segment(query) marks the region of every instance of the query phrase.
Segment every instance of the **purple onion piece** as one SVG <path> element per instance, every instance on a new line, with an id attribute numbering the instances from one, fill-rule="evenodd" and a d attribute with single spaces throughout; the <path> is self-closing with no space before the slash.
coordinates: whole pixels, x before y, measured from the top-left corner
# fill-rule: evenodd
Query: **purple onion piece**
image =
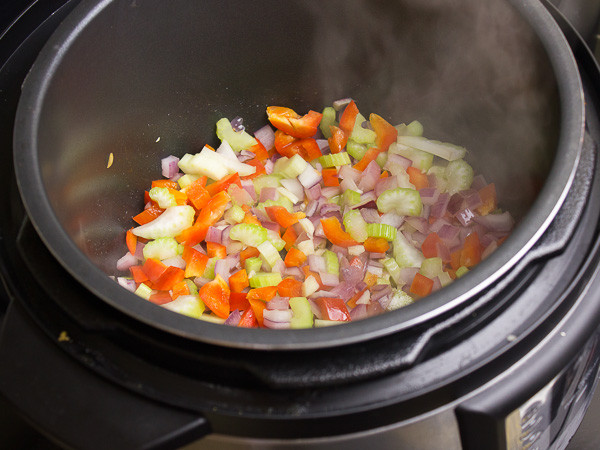
<path id="1" fill-rule="evenodd" d="M 236 309 L 237 310 L 232 311 L 224 322 L 225 325 L 236 326 L 238 325 L 242 315 L 241 311 Z"/>
<path id="2" fill-rule="evenodd" d="M 371 161 L 362 173 L 362 176 L 359 181 L 358 188 L 364 192 L 370 191 L 374 189 L 378 181 L 381 174 L 381 170 L 379 164 L 375 161 Z"/>
<path id="3" fill-rule="evenodd" d="M 122 277 L 117 277 L 117 281 L 119 285 L 120 285 L 131 292 L 135 292 L 136 288 L 136 283 L 133 279 Z"/>
<path id="4" fill-rule="evenodd" d="M 339 285 L 340 283 L 339 277 L 337 275 L 329 273 L 324 271 L 320 271 L 319 274 L 322 282 L 324 286 L 333 287 Z"/>
<path id="5" fill-rule="evenodd" d="M 264 149 L 270 150 L 274 145 L 275 138 L 275 134 L 273 130 L 270 125 L 265 125 L 259 129 L 254 133 L 254 137 L 266 148 Z"/>
<path id="6" fill-rule="evenodd" d="M 178 163 L 180 159 L 172 155 L 171 155 L 161 159 L 161 169 L 162 175 L 166 178 L 170 178 L 176 175 L 179 171 Z"/>
<path id="7" fill-rule="evenodd" d="M 361 208 L 360 212 L 365 222 L 370 223 L 381 223 L 381 217 L 383 216 L 380 216 L 378 210 L 370 208 Z"/>
<path id="8" fill-rule="evenodd" d="M 280 195 L 276 188 L 274 187 L 264 187 L 261 189 L 259 202 L 264 202 L 268 200 L 276 201 L 278 200 Z"/>
<path id="9" fill-rule="evenodd" d="M 118 271 L 126 271 L 132 266 L 137 264 L 138 260 L 135 255 L 133 255 L 128 251 L 116 262 L 116 267 Z"/>
<path id="10" fill-rule="evenodd" d="M 289 297 L 281 297 L 277 295 L 276 296 L 266 303 L 266 304 L 267 309 L 274 310 L 272 309 L 279 310 L 289 310 Z"/>
<path id="11" fill-rule="evenodd" d="M 205 242 L 211 242 L 219 244 L 223 243 L 222 242 L 222 230 L 211 225 L 208 229 L 205 240 L 207 241 Z"/>

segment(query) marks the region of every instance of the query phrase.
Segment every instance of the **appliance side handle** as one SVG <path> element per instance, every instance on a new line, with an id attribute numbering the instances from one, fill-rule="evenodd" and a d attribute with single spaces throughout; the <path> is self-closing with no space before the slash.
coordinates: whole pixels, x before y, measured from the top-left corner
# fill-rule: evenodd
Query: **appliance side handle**
<path id="1" fill-rule="evenodd" d="M 69 336 L 61 335 L 55 342 L 39 328 L 21 307 L 14 302 L 9 307 L 0 331 L 0 393 L 10 403 L 16 406 L 25 419 L 50 439 L 67 448 L 106 449 L 167 449 L 178 448 L 201 438 L 211 431 L 205 418 L 195 413 L 168 406 L 131 392 L 120 386 L 111 383 L 87 369 L 61 349 L 60 345 L 69 345 Z"/>

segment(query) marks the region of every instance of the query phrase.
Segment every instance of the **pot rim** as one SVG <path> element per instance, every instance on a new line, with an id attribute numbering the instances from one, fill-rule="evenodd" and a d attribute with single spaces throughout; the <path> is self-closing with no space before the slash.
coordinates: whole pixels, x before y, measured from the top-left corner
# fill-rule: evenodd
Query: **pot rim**
<path id="1" fill-rule="evenodd" d="M 338 326 L 306 330 L 251 330 L 210 323 L 174 313 L 140 298 L 119 286 L 85 256 L 64 230 L 54 212 L 45 191 L 37 154 L 38 127 L 45 94 L 60 63 L 69 48 L 90 22 L 115 0 L 84 0 L 66 19 L 51 37 L 38 57 L 24 83 L 16 117 L 14 133 L 14 159 L 17 182 L 26 211 L 40 237 L 53 255 L 69 273 L 95 295 L 118 310 L 148 325 L 178 336 L 217 345 L 240 348 L 272 350 L 313 349 L 351 344 L 395 333 L 428 321 L 455 308 L 489 288 L 519 262 L 545 232 L 560 208 L 571 186 L 578 165 L 584 133 L 584 110 L 583 89 L 576 62 L 567 42 L 549 13 L 541 3 L 534 0 L 507 0 L 525 18 L 539 38 L 551 63 L 558 86 L 561 114 L 558 147 L 553 165 L 542 189 L 531 208 L 503 245 L 465 277 L 420 301 L 406 307 L 371 318 Z"/>

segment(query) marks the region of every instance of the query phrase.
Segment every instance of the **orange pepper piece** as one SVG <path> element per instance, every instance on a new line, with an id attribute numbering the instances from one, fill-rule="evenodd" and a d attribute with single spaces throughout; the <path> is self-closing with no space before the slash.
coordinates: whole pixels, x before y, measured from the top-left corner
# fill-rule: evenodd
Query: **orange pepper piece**
<path id="1" fill-rule="evenodd" d="M 348 247 L 353 246 L 358 244 L 345 230 L 344 232 L 338 219 L 334 217 L 330 217 L 325 219 L 321 219 L 321 223 L 323 227 L 324 233 L 327 239 L 334 244 L 343 247 Z"/>
<path id="2" fill-rule="evenodd" d="M 214 280 L 201 287 L 199 291 L 199 296 L 206 306 L 216 315 L 221 318 L 226 319 L 229 314 L 229 306 L 230 290 L 227 284 L 220 275 L 217 274 Z"/>

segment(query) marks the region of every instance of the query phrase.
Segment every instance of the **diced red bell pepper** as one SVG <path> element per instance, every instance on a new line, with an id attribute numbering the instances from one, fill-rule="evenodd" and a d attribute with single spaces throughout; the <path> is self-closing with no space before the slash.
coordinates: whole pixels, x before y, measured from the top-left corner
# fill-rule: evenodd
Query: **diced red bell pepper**
<path id="1" fill-rule="evenodd" d="M 418 168 L 411 166 L 406 169 L 406 171 L 409 176 L 409 180 L 415 187 L 418 190 L 429 187 L 429 183 L 427 175 L 419 170 Z"/>
<path id="2" fill-rule="evenodd" d="M 189 185 L 185 190 L 188 197 L 194 208 L 198 211 L 202 209 L 207 204 L 211 197 L 211 195 L 205 187 L 207 179 L 206 176 L 202 176 L 202 177 L 196 180 Z"/>
<path id="3" fill-rule="evenodd" d="M 274 145 L 277 152 L 284 156 L 289 152 L 285 149 L 296 141 L 296 138 L 289 135 L 280 130 L 275 130 L 275 136 Z"/>
<path id="4" fill-rule="evenodd" d="M 142 267 L 144 272 L 148 278 L 153 284 L 156 283 L 167 269 L 167 266 L 160 261 L 156 259 L 152 258 L 147 258 L 144 263 Z"/>
<path id="5" fill-rule="evenodd" d="M 348 135 L 340 128 L 332 124 L 330 127 L 331 136 L 328 140 L 329 147 L 332 153 L 334 154 L 342 152 L 347 143 Z"/>
<path id="6" fill-rule="evenodd" d="M 315 300 L 317 304 L 321 311 L 323 318 L 334 321 L 349 321 L 351 320 L 349 312 L 345 303 L 343 299 L 339 298 L 322 297 Z"/>
<path id="7" fill-rule="evenodd" d="M 461 252 L 460 263 L 461 266 L 469 267 L 473 267 L 481 261 L 482 248 L 480 242 L 477 232 L 473 232 L 465 238 L 465 240 L 463 248 Z"/>
<path id="8" fill-rule="evenodd" d="M 418 296 L 423 297 L 430 294 L 432 290 L 434 284 L 433 280 L 419 273 L 417 273 L 414 278 L 411 284 L 410 292 Z"/>
<path id="9" fill-rule="evenodd" d="M 388 241 L 384 238 L 368 237 L 363 244 L 366 251 L 370 252 L 379 253 L 385 253 L 390 248 Z"/>
<path id="10" fill-rule="evenodd" d="M 278 284 L 277 288 L 278 294 L 282 297 L 298 297 L 302 296 L 302 282 L 299 281 L 291 277 L 287 277 Z"/>
<path id="11" fill-rule="evenodd" d="M 182 295 L 189 295 L 190 293 L 189 287 L 187 282 L 184 280 L 174 285 L 172 289 L 172 299 L 174 300 L 178 297 Z"/>
<path id="12" fill-rule="evenodd" d="M 380 148 L 369 148 L 362 159 L 358 163 L 353 166 L 357 170 L 364 171 L 370 162 L 374 161 L 378 157 L 381 152 Z"/>
<path id="13" fill-rule="evenodd" d="M 206 268 L 207 263 L 209 258 L 205 255 L 199 251 L 189 246 L 185 246 L 181 257 L 186 261 L 185 276 L 187 278 L 198 277 L 202 277 Z"/>
<path id="14" fill-rule="evenodd" d="M 267 110 L 268 119 L 274 127 L 293 137 L 300 138 L 307 138 L 315 135 L 322 117 L 321 113 L 312 110 L 303 116 L 298 115 L 295 111 L 289 108 L 276 106 L 269 106 Z"/>
<path id="15" fill-rule="evenodd" d="M 312 161 L 318 158 L 323 155 L 319 146 L 314 138 L 305 138 L 307 139 L 302 139 L 297 142 L 302 148 L 301 155 L 304 159 L 308 161 Z"/>
<path id="16" fill-rule="evenodd" d="M 270 219 L 278 223 L 281 227 L 286 228 L 290 227 L 296 223 L 301 219 L 305 217 L 305 214 L 302 212 L 290 213 L 285 207 L 279 206 L 267 206 L 265 210 Z"/>
<path id="17" fill-rule="evenodd" d="M 497 208 L 497 198 L 495 185 L 494 183 L 490 183 L 478 191 L 482 201 L 482 205 L 475 209 L 477 213 L 483 216 L 489 214 Z"/>
<path id="18" fill-rule="evenodd" d="M 269 158 L 269 154 L 267 150 L 261 142 L 257 139 L 257 144 L 256 144 L 248 149 L 249 151 L 254 153 L 257 160 L 262 161 L 263 161 Z"/>
<path id="19" fill-rule="evenodd" d="M 160 305 L 168 303 L 174 300 L 168 291 L 157 291 L 159 292 L 152 293 L 149 297 L 149 301 L 158 305 Z"/>
<path id="20" fill-rule="evenodd" d="M 152 181 L 151 186 L 152 188 L 156 187 L 169 188 L 177 190 L 179 187 L 178 183 L 169 179 L 158 179 L 160 180 L 156 180 Z"/>
<path id="21" fill-rule="evenodd" d="M 153 204 L 140 213 L 133 217 L 133 220 L 140 225 L 143 225 L 152 221 L 162 214 L 164 210 L 160 208 L 155 204 Z"/>
<path id="22" fill-rule="evenodd" d="M 247 299 L 247 294 L 240 292 L 230 292 L 230 311 L 239 310 L 244 311 L 250 308 L 250 304 Z"/>
<path id="23" fill-rule="evenodd" d="M 229 285 L 232 293 L 240 293 L 244 289 L 249 286 L 249 282 L 246 270 L 242 269 L 235 273 L 230 276 L 229 281 Z"/>
<path id="24" fill-rule="evenodd" d="M 189 246 L 193 246 L 203 241 L 205 238 L 209 227 L 213 225 L 221 218 L 225 211 L 226 207 L 230 200 L 229 193 L 222 191 L 216 194 L 202 209 L 199 213 L 193 226 L 186 229 L 179 235 L 175 237 L 179 242 Z"/>
<path id="25" fill-rule="evenodd" d="M 215 257 L 219 259 L 225 259 L 227 256 L 227 250 L 225 246 L 224 245 L 213 242 L 208 242 L 206 243 L 207 249 L 207 254 L 209 258 Z"/>
<path id="26" fill-rule="evenodd" d="M 387 151 L 390 145 L 397 140 L 398 133 L 397 129 L 380 116 L 376 114 L 372 113 L 369 119 L 372 126 L 376 134 L 376 144 L 380 151 Z"/>
<path id="27" fill-rule="evenodd" d="M 353 246 L 358 244 L 348 233 L 343 230 L 339 221 L 336 217 L 329 217 L 320 221 L 323 227 L 324 234 L 329 241 L 336 245 L 343 247 L 348 247 Z"/>
<path id="28" fill-rule="evenodd" d="M 433 258 L 438 256 L 438 244 L 442 243 L 441 239 L 436 232 L 432 232 L 427 235 L 421 247 L 421 249 L 425 258 Z"/>
<path id="29" fill-rule="evenodd" d="M 217 274 L 214 280 L 205 284 L 205 285 L 200 288 L 199 295 L 204 304 L 216 315 L 224 319 L 228 317 L 230 310 L 229 304 L 230 294 L 230 288 L 220 275 Z"/>
<path id="30" fill-rule="evenodd" d="M 238 327 L 249 328 L 258 328 L 259 324 L 256 316 L 253 309 L 250 307 L 245 310 L 240 319 L 238 323 Z"/>
<path id="31" fill-rule="evenodd" d="M 188 201 L 188 197 L 187 197 L 186 193 L 183 192 L 176 189 L 168 188 L 167 188 L 169 192 L 174 198 L 178 206 L 186 205 Z"/>
<path id="32" fill-rule="evenodd" d="M 322 172 L 323 182 L 325 186 L 329 187 L 333 187 L 341 185 L 340 184 L 337 169 L 333 168 L 329 168 L 327 169 L 323 169 Z"/>
<path id="33" fill-rule="evenodd" d="M 359 111 L 353 99 L 346 107 L 343 112 L 340 119 L 339 125 L 342 130 L 349 136 L 353 129 Z"/>
<path id="34" fill-rule="evenodd" d="M 245 180 L 251 180 L 267 173 L 264 165 L 262 161 L 257 158 L 253 158 L 253 159 L 246 161 L 245 160 L 245 164 L 250 165 L 254 167 L 256 167 L 256 171 L 252 174 L 245 176 L 240 179 Z"/>
<path id="35" fill-rule="evenodd" d="M 266 287 L 251 289 L 248 293 L 247 298 L 250 302 L 250 300 L 260 300 L 264 302 L 270 301 L 277 293 L 277 286 L 268 286 Z"/>
<path id="36" fill-rule="evenodd" d="M 132 255 L 134 255 L 136 251 L 137 245 L 137 236 L 133 234 L 132 229 L 131 229 L 126 232 L 126 244 L 129 251 Z"/>
<path id="37" fill-rule="evenodd" d="M 257 248 L 253 247 L 248 247 L 240 251 L 240 264 L 244 264 L 246 259 L 253 257 L 257 257 L 261 254 L 260 253 Z"/>
<path id="38" fill-rule="evenodd" d="M 289 252 L 292 247 L 295 243 L 298 237 L 298 235 L 295 230 L 294 227 L 290 227 L 283 233 L 282 238 L 285 242 L 285 250 Z"/>
<path id="39" fill-rule="evenodd" d="M 307 256 L 301 251 L 295 247 L 291 247 L 285 257 L 284 262 L 287 267 L 299 267 L 303 265 L 307 260 Z"/>
<path id="40" fill-rule="evenodd" d="M 264 326 L 263 316 L 264 310 L 266 307 L 266 303 L 260 300 L 250 299 L 248 299 L 249 304 L 250 303 L 252 311 L 253 311 L 257 321 L 260 327 Z"/>
<path id="41" fill-rule="evenodd" d="M 231 184 L 237 184 L 242 189 L 241 181 L 238 172 L 230 174 L 215 182 L 206 186 L 206 190 L 207 190 L 211 197 L 221 191 L 226 191 Z"/>
<path id="42" fill-rule="evenodd" d="M 129 267 L 130 272 L 132 276 L 132 277 L 137 284 L 142 283 L 148 281 L 148 277 L 143 270 L 143 267 L 138 265 L 134 265 Z"/>
<path id="43" fill-rule="evenodd" d="M 159 290 L 170 290 L 178 283 L 185 279 L 184 270 L 174 266 L 168 266 L 167 268 L 157 281 L 153 283 L 153 288 Z"/>

